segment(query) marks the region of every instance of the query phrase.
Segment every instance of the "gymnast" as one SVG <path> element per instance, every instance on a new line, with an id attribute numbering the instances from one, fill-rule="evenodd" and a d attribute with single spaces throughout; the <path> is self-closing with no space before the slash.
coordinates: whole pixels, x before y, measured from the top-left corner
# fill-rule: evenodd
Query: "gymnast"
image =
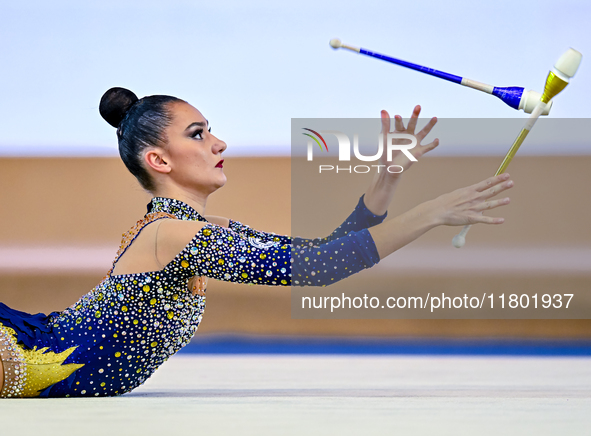
<path id="1" fill-rule="evenodd" d="M 490 199 L 514 185 L 507 174 L 502 174 L 423 203 L 395 218 L 383 222 L 401 174 L 378 173 L 349 217 L 329 237 L 313 239 L 294 238 L 258 231 L 231 219 L 205 215 L 207 198 L 226 183 L 222 156 L 227 146 L 211 132 L 207 120 L 195 107 L 175 97 L 158 95 L 138 99 L 130 90 L 114 87 L 105 93 L 100 102 L 100 113 L 107 122 L 116 128 L 121 159 L 143 187 L 153 195 L 146 215 L 125 235 L 110 272 L 93 290 L 64 311 L 32 315 L 12 309 L 0 302 L 0 398 L 116 396 L 129 392 L 146 381 L 160 365 L 190 341 L 201 321 L 205 306 L 205 291 L 208 278 L 233 282 L 275 286 L 326 286 L 372 266 L 388 255 L 416 239 L 429 230 L 440 225 L 500 224 L 504 219 L 485 216 L 482 212 L 510 203 L 508 198 Z M 423 140 L 437 122 L 434 117 L 416 136 L 415 131 L 420 109 L 417 105 L 406 128 L 400 116 L 395 117 L 394 130 L 415 135 L 418 146 L 410 150 L 416 159 L 438 146 L 438 140 L 422 146 Z M 412 162 L 400 151 L 390 163 L 408 169 Z M 383 134 L 391 131 L 389 113 L 381 111 Z"/>

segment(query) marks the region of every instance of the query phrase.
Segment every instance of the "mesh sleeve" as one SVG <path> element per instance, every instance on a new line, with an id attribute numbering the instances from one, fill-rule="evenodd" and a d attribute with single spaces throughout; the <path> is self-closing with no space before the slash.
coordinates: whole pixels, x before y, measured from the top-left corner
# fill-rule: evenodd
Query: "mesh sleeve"
<path id="1" fill-rule="evenodd" d="M 239 233 L 227 228 L 207 223 L 195 236 L 185 248 L 166 268 L 172 269 L 174 274 L 186 278 L 194 276 L 204 276 L 220 280 L 233 282 L 275 286 L 326 286 L 372 266 L 380 260 L 372 238 L 367 229 L 356 232 L 350 232 L 345 236 L 314 246 L 289 242 L 285 239 L 264 241 Z"/>
<path id="2" fill-rule="evenodd" d="M 357 205 L 353 211 L 342 224 L 335 229 L 329 236 L 322 238 L 308 239 L 297 237 L 292 237 L 284 236 L 273 233 L 264 232 L 253 229 L 246 225 L 234 220 L 230 220 L 230 229 L 238 233 L 246 235 L 249 238 L 257 239 L 264 243 L 269 242 L 292 243 L 298 246 L 319 246 L 340 238 L 351 232 L 358 231 L 380 224 L 387 216 L 387 212 L 382 215 L 374 215 L 364 204 L 364 195 L 360 197 Z"/>

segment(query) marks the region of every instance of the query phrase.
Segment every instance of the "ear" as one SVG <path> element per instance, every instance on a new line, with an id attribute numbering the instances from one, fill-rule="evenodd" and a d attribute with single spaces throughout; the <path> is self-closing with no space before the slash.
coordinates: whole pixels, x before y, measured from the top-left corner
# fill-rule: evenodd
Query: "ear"
<path id="1" fill-rule="evenodd" d="M 144 161 L 147 166 L 160 173 L 169 173 L 171 170 L 165 151 L 159 147 L 153 147 L 144 153 Z"/>

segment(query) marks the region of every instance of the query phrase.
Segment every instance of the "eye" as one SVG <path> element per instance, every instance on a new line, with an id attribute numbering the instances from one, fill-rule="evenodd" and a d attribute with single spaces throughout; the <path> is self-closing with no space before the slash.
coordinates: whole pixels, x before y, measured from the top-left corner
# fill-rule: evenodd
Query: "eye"
<path id="1" fill-rule="evenodd" d="M 211 127 L 209 127 L 208 130 L 208 132 L 211 132 Z"/>
<path id="2" fill-rule="evenodd" d="M 190 136 L 194 139 L 200 140 L 204 139 L 203 136 L 203 129 L 198 129 Z"/>

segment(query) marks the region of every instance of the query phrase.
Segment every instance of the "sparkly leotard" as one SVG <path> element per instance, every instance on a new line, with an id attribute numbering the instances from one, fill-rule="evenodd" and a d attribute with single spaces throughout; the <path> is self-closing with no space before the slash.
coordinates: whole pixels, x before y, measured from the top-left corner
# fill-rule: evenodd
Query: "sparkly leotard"
<path id="1" fill-rule="evenodd" d="M 193 276 L 204 276 L 226 281 L 277 286 L 325 286 L 374 265 L 380 258 L 367 228 L 382 222 L 386 215 L 376 216 L 365 207 L 362 197 L 352 214 L 329 237 L 316 239 L 293 238 L 258 231 L 231 219 L 228 228 L 207 223 L 177 256 L 160 271 L 120 275 L 108 274 L 102 282 L 75 304 L 62 312 L 32 315 L 14 310 L 0 303 L 0 355 L 4 368 L 5 381 L 0 397 L 64 397 L 121 395 L 141 385 L 165 361 L 191 340 L 202 318 L 205 306 L 205 296 L 192 294 L 186 285 Z M 174 199 L 154 198 L 148 206 L 148 215 L 126 235 L 113 266 L 145 225 L 159 219 L 173 219 L 207 221 L 187 204 Z"/>

